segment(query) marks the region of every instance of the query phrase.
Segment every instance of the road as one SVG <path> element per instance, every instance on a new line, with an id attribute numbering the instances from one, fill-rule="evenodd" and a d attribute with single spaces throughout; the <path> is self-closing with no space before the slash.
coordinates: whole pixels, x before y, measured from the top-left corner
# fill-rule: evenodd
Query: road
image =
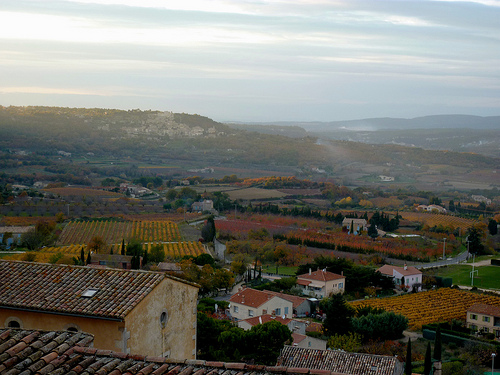
<path id="1" fill-rule="evenodd" d="M 453 258 L 449 258 L 442 260 L 440 260 L 433 262 L 417 264 L 412 265 L 418 269 L 423 269 L 430 268 L 439 267 L 462 263 L 466 261 L 468 256 L 468 252 L 464 251 L 457 256 Z"/>

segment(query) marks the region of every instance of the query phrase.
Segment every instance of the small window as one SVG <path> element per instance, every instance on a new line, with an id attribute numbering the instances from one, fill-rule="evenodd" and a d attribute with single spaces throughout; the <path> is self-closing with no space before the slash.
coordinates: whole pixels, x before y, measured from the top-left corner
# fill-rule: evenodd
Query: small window
<path id="1" fill-rule="evenodd" d="M 165 328 L 166 325 L 168 320 L 168 315 L 167 311 L 163 311 L 160 315 L 160 324 L 162 328 Z"/>
<path id="2" fill-rule="evenodd" d="M 290 308 L 286 307 L 284 309 L 284 313 L 286 316 L 289 312 L 289 309 Z"/>
<path id="3" fill-rule="evenodd" d="M 471 314 L 470 317 L 472 320 L 477 320 L 477 315 L 475 314 Z"/>
<path id="4" fill-rule="evenodd" d="M 7 326 L 10 328 L 21 328 L 20 323 L 18 321 L 12 320 L 8 322 Z"/>
<path id="5" fill-rule="evenodd" d="M 86 298 L 90 298 L 94 296 L 99 290 L 100 289 L 90 288 L 83 293 L 82 294 L 81 296 Z"/>
<path id="6" fill-rule="evenodd" d="M 253 310 L 248 310 L 248 314 L 251 318 L 252 316 L 253 318 L 254 314 Z"/>
<path id="7" fill-rule="evenodd" d="M 281 308 L 277 308 L 275 311 L 276 315 L 281 315 Z"/>
<path id="8" fill-rule="evenodd" d="M 106 261 L 99 261 L 99 265 L 106 265 Z"/>
<path id="9" fill-rule="evenodd" d="M 483 321 L 486 322 L 490 322 L 490 317 L 488 316 L 483 316 Z"/>
<path id="10" fill-rule="evenodd" d="M 75 327 L 71 327 L 67 328 L 67 331 L 70 332 L 77 333 L 78 331 L 79 330 Z"/>
<path id="11" fill-rule="evenodd" d="M 234 306 L 233 308 L 233 312 L 235 313 L 238 313 L 239 311 L 238 306 Z"/>
<path id="12" fill-rule="evenodd" d="M 343 289 L 343 283 L 339 283 L 339 289 Z"/>

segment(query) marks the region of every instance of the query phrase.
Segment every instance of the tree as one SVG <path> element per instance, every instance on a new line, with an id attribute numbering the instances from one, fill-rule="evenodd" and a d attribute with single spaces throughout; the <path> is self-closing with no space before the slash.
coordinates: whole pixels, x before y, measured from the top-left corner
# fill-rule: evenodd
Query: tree
<path id="1" fill-rule="evenodd" d="M 357 333 L 349 332 L 348 334 L 342 335 L 335 334 L 328 339 L 327 346 L 332 349 L 337 350 L 343 350 L 349 352 L 358 352 L 362 345 L 362 335 Z"/>
<path id="2" fill-rule="evenodd" d="M 489 220 L 488 228 L 490 235 L 494 236 L 495 235 L 498 233 L 498 224 L 496 220 L 492 219 Z"/>
<path id="3" fill-rule="evenodd" d="M 201 234 L 202 237 L 205 242 L 212 242 L 214 239 L 216 235 L 216 231 L 214 219 L 213 215 L 212 215 L 207 218 L 205 225 L 202 227 Z"/>
<path id="4" fill-rule="evenodd" d="M 432 368 L 431 350 L 431 346 L 429 341 L 428 343 L 425 356 L 424 369 L 424 375 L 430 375 Z"/>
<path id="5" fill-rule="evenodd" d="M 397 339 L 401 337 L 403 332 L 408 326 L 408 319 L 402 315 L 391 312 L 383 312 L 379 314 L 368 313 L 370 314 L 357 317 L 352 319 L 352 330 L 362 335 L 366 341 L 371 340 L 384 340 Z"/>
<path id="6" fill-rule="evenodd" d="M 265 323 L 254 326 L 246 334 L 245 340 L 248 344 L 248 353 L 245 353 L 245 358 L 249 359 L 253 359 L 256 363 L 270 365 L 274 365 L 284 345 L 292 342 L 292 337 L 291 332 L 286 325 L 276 321 L 270 321 Z"/>
<path id="7" fill-rule="evenodd" d="M 370 226 L 368 228 L 368 233 L 367 231 L 368 236 L 369 236 L 373 239 L 374 239 L 378 236 L 378 232 L 375 224 L 370 224 Z"/>
<path id="8" fill-rule="evenodd" d="M 412 339 L 408 338 L 407 351 L 405 366 L 405 375 L 412 375 L 412 363 L 411 357 L 412 359 L 411 348 L 411 340 Z"/>
<path id="9" fill-rule="evenodd" d="M 469 228 L 468 233 L 469 248 L 469 252 L 473 254 L 480 255 L 482 254 L 484 250 L 484 246 L 481 242 L 481 234 L 479 229 L 473 226 Z"/>
<path id="10" fill-rule="evenodd" d="M 164 246 L 161 244 L 156 244 L 151 247 L 151 250 L 149 256 L 150 262 L 155 263 L 159 263 L 164 261 L 165 259 L 165 255 Z"/>
<path id="11" fill-rule="evenodd" d="M 87 257 L 86 262 L 85 264 L 87 265 L 91 264 L 91 253 L 89 250 Z"/>
<path id="12" fill-rule="evenodd" d="M 351 330 L 351 320 L 354 314 L 354 309 L 349 306 L 341 294 L 335 294 L 320 301 L 320 308 L 326 313 L 326 318 L 323 324 L 323 330 L 326 335 L 329 336 L 336 334 L 345 335 Z"/>
<path id="13" fill-rule="evenodd" d="M 90 241 L 87 245 L 88 250 L 97 254 L 101 253 L 105 253 L 107 249 L 107 244 L 102 237 L 98 236 L 93 236 Z"/>
<path id="14" fill-rule="evenodd" d="M 125 247 L 125 243 L 124 239 L 122 239 L 121 248 L 121 255 L 125 255 L 126 253 Z"/>
<path id="15" fill-rule="evenodd" d="M 449 211 L 454 212 L 456 210 L 454 202 L 454 200 L 450 200 L 449 202 L 449 206 L 448 207 Z"/>
<path id="16" fill-rule="evenodd" d="M 434 354 L 433 356 L 436 361 L 441 361 L 442 355 L 442 345 L 441 332 L 440 325 L 438 325 L 435 335 L 435 341 Z"/>

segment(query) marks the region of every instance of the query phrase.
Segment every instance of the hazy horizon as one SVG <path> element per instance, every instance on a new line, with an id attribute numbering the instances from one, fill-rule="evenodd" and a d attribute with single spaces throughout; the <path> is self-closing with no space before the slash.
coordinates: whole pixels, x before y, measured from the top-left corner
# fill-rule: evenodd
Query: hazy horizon
<path id="1" fill-rule="evenodd" d="M 499 116 L 500 109 L 500 0 L 333 1 L 227 0 L 202 1 L 122 0 L 3 0 L 0 6 L 0 66 L 3 72 L 0 87 L 0 105 L 36 105 L 45 106 L 155 110 L 199 114 L 221 122 L 328 122 L 390 117 L 408 119 L 432 115 L 459 114 L 481 116 Z"/>

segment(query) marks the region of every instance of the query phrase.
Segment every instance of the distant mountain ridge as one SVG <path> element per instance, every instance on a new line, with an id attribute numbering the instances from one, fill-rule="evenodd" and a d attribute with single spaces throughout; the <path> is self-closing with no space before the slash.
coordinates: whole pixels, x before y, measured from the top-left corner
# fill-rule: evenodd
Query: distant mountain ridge
<path id="1" fill-rule="evenodd" d="M 323 132 L 343 130 L 350 131 L 406 130 L 413 129 L 437 129 L 435 128 L 450 129 L 456 128 L 465 129 L 478 129 L 491 130 L 500 129 L 500 116 L 490 116 L 486 117 L 470 115 L 455 115 L 431 115 L 409 119 L 401 118 L 371 118 L 355 120 L 324 122 L 295 122 L 291 121 L 283 122 L 250 122 L 246 123 L 242 122 L 234 123 L 239 126 L 245 124 L 251 126 L 258 125 L 291 126 L 300 127 L 309 132 Z"/>

